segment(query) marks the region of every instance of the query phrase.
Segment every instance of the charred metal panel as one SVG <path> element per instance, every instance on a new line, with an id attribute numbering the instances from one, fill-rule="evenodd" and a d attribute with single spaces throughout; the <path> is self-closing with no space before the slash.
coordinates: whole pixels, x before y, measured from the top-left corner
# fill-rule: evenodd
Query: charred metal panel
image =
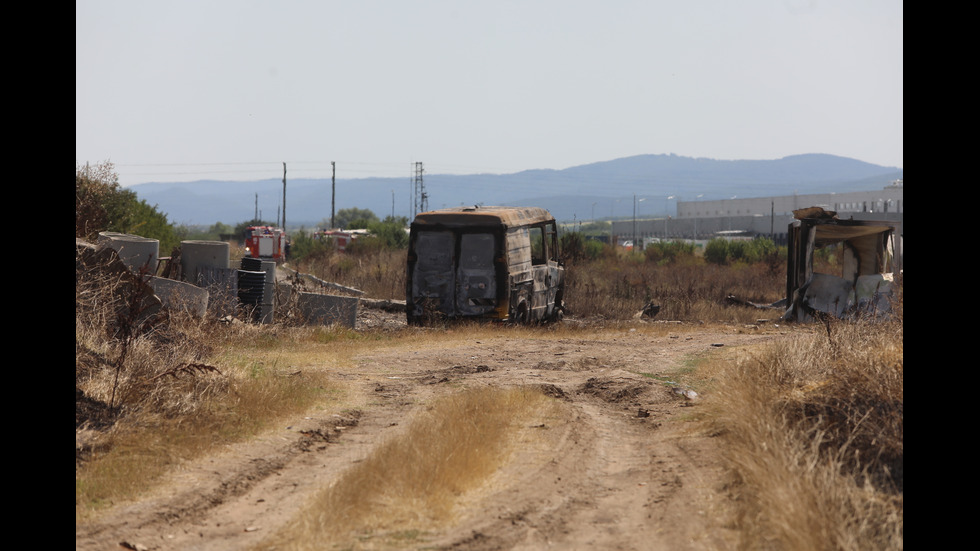
<path id="1" fill-rule="evenodd" d="M 452 231 L 427 231 L 418 233 L 414 238 L 414 251 L 417 258 L 410 272 L 411 289 L 410 298 L 415 310 L 412 314 L 421 316 L 425 307 L 433 308 L 447 314 L 454 314 L 455 276 L 454 267 L 455 239 Z"/>
<path id="2" fill-rule="evenodd" d="M 553 319 L 561 306 L 560 301 L 560 296 L 563 284 L 564 269 L 555 262 L 548 262 L 547 264 L 533 267 L 533 290 L 531 303 L 532 319 L 537 320 L 544 320 Z"/>
<path id="3" fill-rule="evenodd" d="M 547 307 L 545 312 L 544 319 L 558 319 L 563 308 L 564 273 L 564 269 L 558 262 L 549 262 L 548 271 L 549 271 L 548 278 L 546 282 L 547 292 L 547 297 L 546 301 Z"/>
<path id="4" fill-rule="evenodd" d="M 497 287 L 494 261 L 495 251 L 495 236 L 490 233 L 464 233 L 459 236 L 460 259 L 457 271 L 457 282 L 456 312 L 461 315 L 481 315 L 494 311 L 497 305 Z"/>
<path id="5" fill-rule="evenodd" d="M 531 248 L 529 238 L 529 231 L 527 227 L 516 227 L 507 229 L 506 240 L 506 250 L 508 270 L 510 274 L 512 284 L 520 284 L 531 280 L 531 268 L 532 264 L 531 255 Z"/>

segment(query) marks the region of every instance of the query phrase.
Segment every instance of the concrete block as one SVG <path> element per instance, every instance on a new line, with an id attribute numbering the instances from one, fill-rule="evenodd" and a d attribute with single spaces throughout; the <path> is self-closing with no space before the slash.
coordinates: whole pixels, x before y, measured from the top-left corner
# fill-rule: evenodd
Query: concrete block
<path id="1" fill-rule="evenodd" d="M 359 299 L 355 297 L 348 297 L 332 295 L 325 295 L 300 292 L 297 296 L 297 306 L 299 313 L 307 323 L 328 325 L 337 324 L 352 328 L 356 327 L 357 312 Z"/>
<path id="2" fill-rule="evenodd" d="M 197 316 L 203 316 L 207 309 L 209 294 L 207 290 L 188 283 L 159 277 L 154 277 L 149 279 L 149 284 L 155 293 L 168 308 L 179 309 L 185 309 Z"/>

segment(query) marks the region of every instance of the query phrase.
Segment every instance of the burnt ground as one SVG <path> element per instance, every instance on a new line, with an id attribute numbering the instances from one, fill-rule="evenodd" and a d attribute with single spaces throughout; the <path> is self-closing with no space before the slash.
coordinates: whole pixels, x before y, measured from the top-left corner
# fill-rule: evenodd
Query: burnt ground
<path id="1" fill-rule="evenodd" d="M 408 540 L 390 538 L 382 532 L 358 541 L 363 549 L 636 549 L 735 549 L 732 501 L 717 439 L 697 429 L 695 419 L 709 397 L 682 394 L 670 381 L 689 360 L 722 348 L 752 345 L 784 337 L 783 328 L 764 325 L 755 328 L 678 326 L 658 337 L 622 326 L 581 337 L 549 338 L 545 329 L 503 328 L 485 340 L 453 343 L 430 349 L 414 349 L 410 343 L 361 355 L 353 366 L 335 373 L 364 404 L 356 410 L 312 413 L 254 439 L 182 466 L 152 493 L 133 503 L 118 505 L 91 522 L 76 525 L 76 549 L 219 550 L 250 549 L 287 522 L 311 495 L 408 423 L 419 404 L 468 385 L 536 385 L 568 406 L 568 417 L 540 427 L 540 445 L 523 446 L 481 491 L 465 497 L 456 525 Z M 373 309 L 362 313 L 359 325 L 394 327 L 402 321 L 397 314 Z"/>

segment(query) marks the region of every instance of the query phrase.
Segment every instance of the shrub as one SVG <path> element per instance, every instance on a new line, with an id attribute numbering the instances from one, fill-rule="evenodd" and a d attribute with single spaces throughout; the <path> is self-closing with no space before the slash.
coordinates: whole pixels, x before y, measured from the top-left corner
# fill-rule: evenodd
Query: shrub
<path id="1" fill-rule="evenodd" d="M 720 238 L 713 238 L 706 244 L 704 252 L 704 257 L 706 261 L 713 264 L 722 265 L 727 263 L 729 258 L 729 247 L 730 241 Z"/>
<path id="2" fill-rule="evenodd" d="M 590 261 L 598 259 L 604 254 L 605 244 L 600 241 L 587 238 L 582 232 L 566 232 L 561 235 L 559 242 L 559 248 L 562 259 L 567 262 L 576 263 L 583 261 Z"/>
<path id="3" fill-rule="evenodd" d="M 94 240 L 100 232 L 107 231 L 131 234 L 159 240 L 161 250 L 168 251 L 179 245 L 180 238 L 174 226 L 167 220 L 167 216 L 136 196 L 135 192 L 121 187 L 111 162 L 105 162 L 93 167 L 76 165 L 76 237 Z"/>
<path id="4" fill-rule="evenodd" d="M 899 549 L 903 548 L 904 454 L 903 324 L 900 294 L 894 319 L 885 321 L 827 322 L 826 334 L 802 335 L 791 342 L 779 342 L 723 366 L 713 404 L 713 430 L 725 438 L 728 457 L 737 484 L 739 515 L 744 521 L 739 549 Z"/>
<path id="5" fill-rule="evenodd" d="M 408 227 L 408 221 L 406 217 L 393 217 L 389 216 L 382 221 L 369 223 L 367 227 L 371 233 L 380 243 L 381 247 L 392 249 L 404 249 L 408 247 L 409 236 L 405 229 Z"/>
<path id="6" fill-rule="evenodd" d="M 752 264 L 762 262 L 771 262 L 779 253 L 779 249 L 770 238 L 762 237 L 756 237 L 750 241 L 740 240 L 729 240 L 721 238 L 713 238 L 706 244 L 704 256 L 707 262 L 721 265 L 742 262 Z"/>
<path id="7" fill-rule="evenodd" d="M 647 261 L 654 262 L 660 264 L 668 264 L 673 263 L 681 258 L 693 258 L 695 255 L 695 245 L 691 243 L 676 241 L 661 242 L 653 243 L 644 250 L 644 254 Z"/>
<path id="8" fill-rule="evenodd" d="M 299 233 L 291 237 L 290 248 L 290 260 L 296 262 L 308 259 L 318 258 L 319 259 L 330 256 L 334 251 L 329 241 L 322 239 L 315 239 L 304 230 L 302 228 Z"/>
<path id="9" fill-rule="evenodd" d="M 603 256 L 609 247 L 603 242 L 596 240 L 586 240 L 584 244 L 584 256 L 589 260 L 597 260 Z"/>

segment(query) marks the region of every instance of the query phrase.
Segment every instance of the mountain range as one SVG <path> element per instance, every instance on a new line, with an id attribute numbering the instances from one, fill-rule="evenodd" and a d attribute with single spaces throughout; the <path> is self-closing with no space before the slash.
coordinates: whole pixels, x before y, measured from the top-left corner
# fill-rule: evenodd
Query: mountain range
<path id="1" fill-rule="evenodd" d="M 474 204 L 542 206 L 561 221 L 630 217 L 638 207 L 640 216 L 675 215 L 677 200 L 685 201 L 877 190 L 903 177 L 903 170 L 827 154 L 801 154 L 774 160 L 720 160 L 679 156 L 672 154 L 648 154 L 592 163 L 560 170 L 540 169 L 505 174 L 442 175 L 421 173 L 428 209 Z M 283 202 L 283 184 L 281 178 L 245 181 L 152 182 L 130 186 L 137 196 L 167 215 L 170 222 L 181 225 L 209 225 L 219 222 L 232 225 L 255 218 L 256 210 L 262 220 L 279 221 Z M 381 218 L 391 215 L 413 218 L 413 206 L 421 204 L 413 174 L 402 178 L 336 178 L 333 205 L 335 211 L 346 208 L 369 209 Z M 331 179 L 286 179 L 286 220 L 289 227 L 315 227 L 331 216 Z"/>

